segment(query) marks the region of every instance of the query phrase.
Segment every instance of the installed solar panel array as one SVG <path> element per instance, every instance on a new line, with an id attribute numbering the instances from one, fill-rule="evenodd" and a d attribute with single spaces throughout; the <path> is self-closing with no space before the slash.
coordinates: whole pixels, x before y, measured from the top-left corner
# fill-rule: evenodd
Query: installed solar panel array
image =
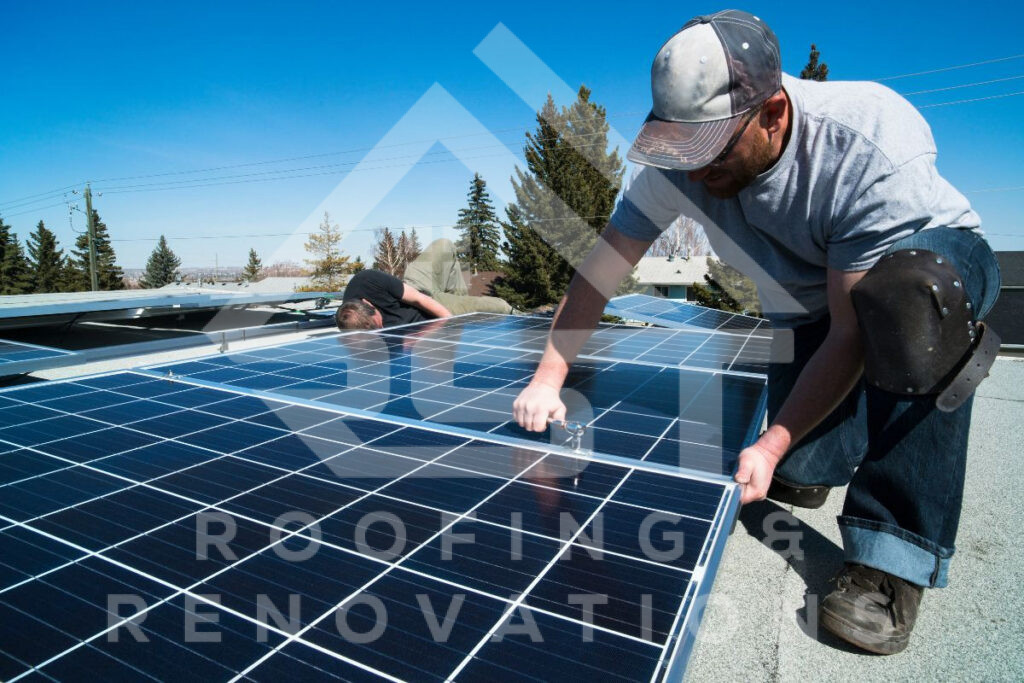
<path id="1" fill-rule="evenodd" d="M 771 335 L 770 323 L 764 319 L 712 309 L 685 302 L 646 295 L 632 294 L 611 299 L 606 308 L 607 313 L 628 319 L 637 320 L 670 327 L 691 327 L 715 330 L 725 332 L 736 332 L 769 339 Z"/>
<path id="2" fill-rule="evenodd" d="M 129 372 L 10 390 L 0 400 L 0 680 L 22 677 L 299 678 L 474 680 L 587 677 L 647 680 L 679 676 L 738 500 L 724 473 L 759 415 L 763 380 L 747 374 L 638 364 L 596 357 L 585 359 L 571 377 L 574 415 L 591 414 L 587 455 L 542 441 L 508 424 L 508 406 L 535 363 L 535 352 L 486 346 L 473 330 L 523 329 L 523 320 L 488 317 L 376 334 L 351 334 L 247 353 L 219 356 L 152 372 Z"/>
<path id="3" fill-rule="evenodd" d="M 44 360 L 63 357 L 74 354 L 64 350 L 5 340 L 0 340 L 0 376 L 22 373 L 28 371 L 35 366 L 36 362 Z"/>

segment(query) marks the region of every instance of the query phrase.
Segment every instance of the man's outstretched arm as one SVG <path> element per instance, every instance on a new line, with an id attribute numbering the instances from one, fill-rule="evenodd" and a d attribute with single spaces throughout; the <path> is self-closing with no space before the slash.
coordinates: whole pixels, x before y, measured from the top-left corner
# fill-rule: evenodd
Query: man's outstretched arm
<path id="1" fill-rule="evenodd" d="M 446 307 L 428 295 L 419 291 L 407 284 L 403 283 L 403 294 L 401 298 L 402 302 L 413 305 L 419 308 L 432 318 L 442 318 L 449 317 L 453 314 Z"/>
<path id="2" fill-rule="evenodd" d="M 774 421 L 755 443 L 741 452 L 735 480 L 743 486 L 741 502 L 745 503 L 765 498 L 775 468 L 787 451 L 830 414 L 856 384 L 863 369 L 863 350 L 856 314 L 849 291 L 868 271 L 846 272 L 829 269 L 827 282 L 830 318 L 830 328 L 827 337 L 808 362 Z"/>
<path id="3" fill-rule="evenodd" d="M 555 315 L 544 353 L 532 380 L 513 403 L 513 414 L 518 424 L 529 431 L 544 431 L 549 418 L 564 419 L 566 409 L 559 396 L 560 391 L 570 366 L 596 326 L 608 300 L 650 246 L 650 241 L 629 238 L 609 224 L 603 232 L 595 247 L 577 270 Z"/>

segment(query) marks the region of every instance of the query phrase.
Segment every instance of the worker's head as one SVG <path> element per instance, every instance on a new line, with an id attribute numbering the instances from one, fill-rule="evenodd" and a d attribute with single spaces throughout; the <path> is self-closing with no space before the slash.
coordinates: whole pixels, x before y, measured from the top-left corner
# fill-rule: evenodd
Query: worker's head
<path id="1" fill-rule="evenodd" d="M 690 172 L 690 179 L 703 182 L 711 195 L 724 198 L 734 196 L 776 160 L 788 125 L 788 101 L 782 88 L 779 49 L 774 32 L 758 18 L 743 11 L 730 10 L 693 18 L 661 47 L 652 66 L 653 108 L 627 156 L 636 163 Z"/>
<path id="2" fill-rule="evenodd" d="M 338 309 L 336 313 L 336 325 L 342 330 L 364 329 L 369 330 L 379 329 L 383 327 L 381 315 L 378 309 L 364 300 L 353 299 L 344 302 Z"/>

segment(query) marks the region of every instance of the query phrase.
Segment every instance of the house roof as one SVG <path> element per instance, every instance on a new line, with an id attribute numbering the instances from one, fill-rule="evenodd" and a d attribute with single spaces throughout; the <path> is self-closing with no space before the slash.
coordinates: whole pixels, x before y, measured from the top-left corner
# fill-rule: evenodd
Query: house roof
<path id="1" fill-rule="evenodd" d="M 687 285 L 695 283 L 704 284 L 704 276 L 708 273 L 707 258 L 703 256 L 690 258 L 670 257 L 656 256 L 658 257 L 642 257 L 636 268 L 635 275 L 639 283 L 643 285 Z"/>

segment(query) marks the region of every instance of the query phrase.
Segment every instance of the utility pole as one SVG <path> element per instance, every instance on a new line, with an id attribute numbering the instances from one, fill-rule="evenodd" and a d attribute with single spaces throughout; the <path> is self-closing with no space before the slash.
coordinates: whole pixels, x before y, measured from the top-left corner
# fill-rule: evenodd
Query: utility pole
<path id="1" fill-rule="evenodd" d="M 97 262 L 95 240 L 95 228 L 93 216 L 91 186 L 87 183 L 84 193 L 86 208 L 88 232 L 89 263 L 91 286 L 91 291 L 99 291 L 98 281 Z"/>

